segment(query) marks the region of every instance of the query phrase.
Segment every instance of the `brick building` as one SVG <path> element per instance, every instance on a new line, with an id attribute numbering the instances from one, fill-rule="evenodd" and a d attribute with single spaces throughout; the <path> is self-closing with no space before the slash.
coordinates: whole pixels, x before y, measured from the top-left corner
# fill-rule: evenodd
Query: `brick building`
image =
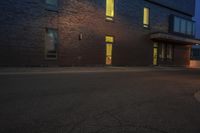
<path id="1" fill-rule="evenodd" d="M 196 3 L 196 10 L 195 15 L 193 19 L 194 20 L 197 22 L 196 27 L 196 38 L 200 38 L 200 7 L 199 9 L 200 5 L 200 0 L 197 0 Z M 192 48 L 191 55 L 191 59 L 195 61 L 195 60 L 200 61 L 200 44 L 195 44 Z M 200 63 L 200 62 L 198 63 L 199 65 Z M 200 65 L 199 66 L 200 68 Z"/>
<path id="2" fill-rule="evenodd" d="M 200 43 L 195 37 L 195 22 L 191 20 L 194 15 L 195 0 L 120 0 L 0 0 L 0 66 L 74 66 L 97 65 L 132 66 L 145 66 L 156 65 L 179 66 L 188 66 L 190 58 L 190 49 L 192 44 Z"/>

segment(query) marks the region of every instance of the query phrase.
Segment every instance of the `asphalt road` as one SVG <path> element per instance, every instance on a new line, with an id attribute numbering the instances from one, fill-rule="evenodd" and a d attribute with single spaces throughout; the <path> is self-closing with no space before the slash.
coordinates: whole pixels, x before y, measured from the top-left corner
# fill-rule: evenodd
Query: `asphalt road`
<path id="1" fill-rule="evenodd" d="M 0 75 L 0 133 L 200 133 L 200 103 L 194 97 L 194 93 L 200 90 L 200 71 L 194 70 L 153 70 L 127 71 L 114 71 L 88 72 L 44 73 L 39 73 L 35 74 L 31 73 Z"/>

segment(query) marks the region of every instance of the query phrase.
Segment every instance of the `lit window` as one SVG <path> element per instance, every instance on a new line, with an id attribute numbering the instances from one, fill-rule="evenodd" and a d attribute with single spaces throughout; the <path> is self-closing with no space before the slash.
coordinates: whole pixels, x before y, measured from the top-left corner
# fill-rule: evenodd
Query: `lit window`
<path id="1" fill-rule="evenodd" d="M 53 29 L 46 29 L 45 45 L 45 55 L 46 59 L 55 59 L 57 58 L 57 54 L 58 40 L 58 34 L 57 30 Z"/>
<path id="2" fill-rule="evenodd" d="M 149 8 L 144 7 L 146 8 L 144 8 L 143 19 L 143 26 L 147 28 L 149 27 L 149 19 L 150 13 L 149 12 Z"/>
<path id="3" fill-rule="evenodd" d="M 105 41 L 105 42 L 109 43 L 113 43 L 114 41 L 114 37 L 112 36 L 106 36 Z"/>
<path id="4" fill-rule="evenodd" d="M 114 14 L 114 0 L 106 0 L 106 19 L 109 20 L 113 20 Z"/>
<path id="5" fill-rule="evenodd" d="M 53 10 L 57 10 L 58 6 L 58 0 L 46 0 L 45 3 L 46 1 L 47 9 Z"/>

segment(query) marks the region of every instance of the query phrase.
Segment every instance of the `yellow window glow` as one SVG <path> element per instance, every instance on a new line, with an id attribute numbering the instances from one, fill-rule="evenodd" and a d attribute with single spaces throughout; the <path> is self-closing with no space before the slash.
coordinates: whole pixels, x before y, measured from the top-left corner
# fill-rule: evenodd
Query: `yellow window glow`
<path id="1" fill-rule="evenodd" d="M 158 48 L 156 47 L 154 47 L 153 52 L 154 52 L 153 57 L 153 64 L 156 65 L 157 65 L 158 53 Z"/>
<path id="2" fill-rule="evenodd" d="M 109 44 L 109 42 L 106 46 L 107 51 L 106 49 L 106 55 L 108 56 L 112 56 L 112 44 Z"/>
<path id="3" fill-rule="evenodd" d="M 146 8 L 145 6 L 144 10 L 143 19 L 143 23 L 144 27 L 149 27 L 149 8 Z"/>
<path id="4" fill-rule="evenodd" d="M 114 40 L 113 36 L 106 36 L 105 38 L 105 42 L 109 43 L 113 43 L 114 41 Z"/>
<path id="5" fill-rule="evenodd" d="M 106 19 L 111 20 L 113 20 L 114 14 L 114 0 L 106 0 Z"/>

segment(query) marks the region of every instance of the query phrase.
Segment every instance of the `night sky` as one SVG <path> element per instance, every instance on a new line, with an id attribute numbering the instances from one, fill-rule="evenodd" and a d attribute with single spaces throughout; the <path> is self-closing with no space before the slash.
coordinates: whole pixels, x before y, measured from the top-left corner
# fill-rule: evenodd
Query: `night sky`
<path id="1" fill-rule="evenodd" d="M 197 29 L 196 33 L 196 37 L 200 39 L 200 0 L 196 0 L 196 14 L 194 18 L 194 19 L 196 22 L 196 29 Z"/>

